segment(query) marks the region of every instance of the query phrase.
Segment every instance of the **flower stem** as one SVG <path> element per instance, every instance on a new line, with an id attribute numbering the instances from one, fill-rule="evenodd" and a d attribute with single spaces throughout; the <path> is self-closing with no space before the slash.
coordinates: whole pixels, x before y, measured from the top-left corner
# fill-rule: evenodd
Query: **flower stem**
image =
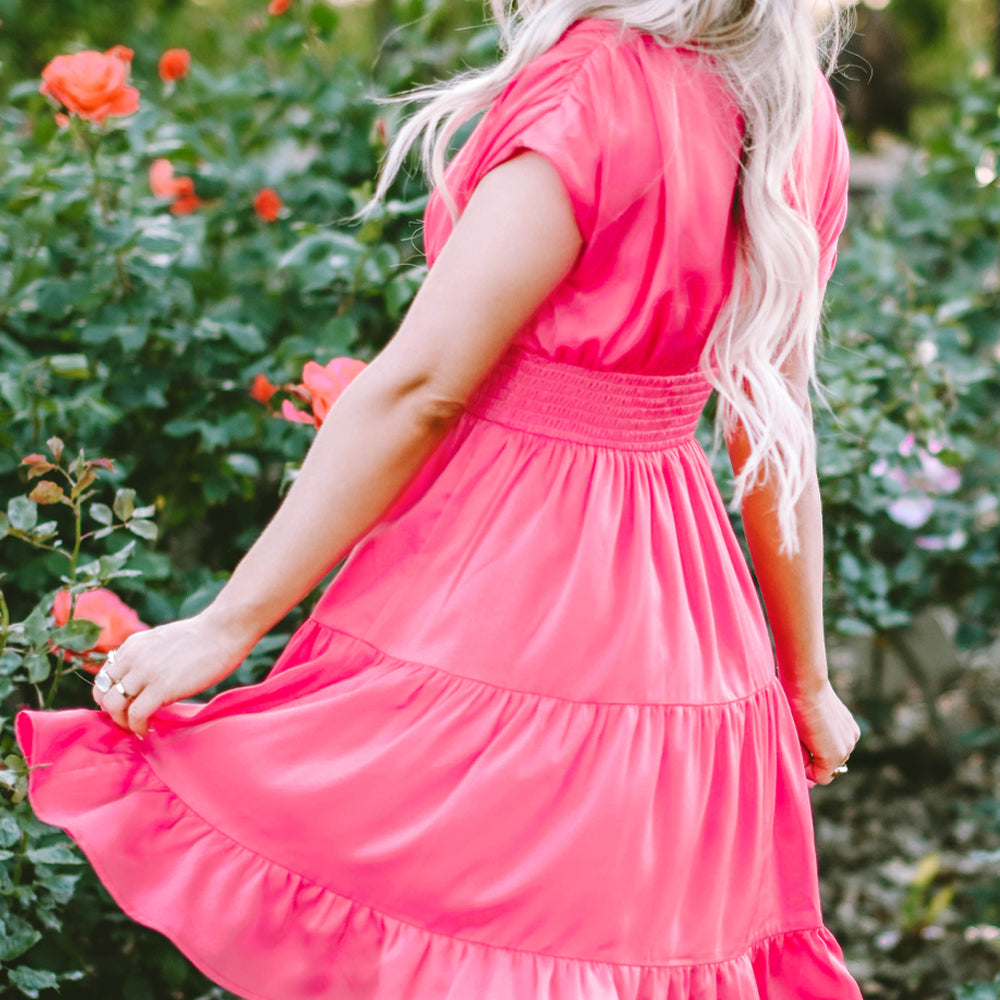
<path id="1" fill-rule="evenodd" d="M 9 633 L 9 622 L 10 624 L 9 610 L 2 590 L 0 590 L 0 653 L 2 653 L 6 647 L 7 638 Z"/>
<path id="2" fill-rule="evenodd" d="M 103 179 L 100 173 L 98 159 L 98 152 L 99 140 L 94 138 L 88 130 L 84 129 L 81 133 L 88 152 L 93 174 L 95 198 L 100 208 L 102 220 L 106 225 L 110 223 L 110 211 Z"/>

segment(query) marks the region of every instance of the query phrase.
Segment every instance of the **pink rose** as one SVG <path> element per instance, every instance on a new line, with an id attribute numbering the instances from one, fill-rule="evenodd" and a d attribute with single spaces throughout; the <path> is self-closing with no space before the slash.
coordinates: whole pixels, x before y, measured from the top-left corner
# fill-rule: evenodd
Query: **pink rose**
<path id="1" fill-rule="evenodd" d="M 296 395 L 308 401 L 311 407 L 312 414 L 298 409 L 288 399 L 282 403 L 282 415 L 289 420 L 302 423 L 312 423 L 319 428 L 335 401 L 366 366 L 364 362 L 347 357 L 334 358 L 325 368 L 314 361 L 307 362 L 303 370 L 303 384 L 292 389 Z"/>
<path id="2" fill-rule="evenodd" d="M 91 652 L 105 654 L 121 645 L 131 635 L 150 627 L 141 621 L 136 612 L 127 605 L 114 593 L 103 587 L 83 592 L 77 596 L 73 619 L 81 619 L 93 622 L 101 627 L 101 632 L 96 643 L 91 649 L 77 655 L 84 658 L 82 665 L 93 674 L 99 669 L 101 663 L 92 664 L 86 659 Z M 69 589 L 63 589 L 55 597 L 52 612 L 57 626 L 63 627 L 70 619 L 71 596 Z"/>

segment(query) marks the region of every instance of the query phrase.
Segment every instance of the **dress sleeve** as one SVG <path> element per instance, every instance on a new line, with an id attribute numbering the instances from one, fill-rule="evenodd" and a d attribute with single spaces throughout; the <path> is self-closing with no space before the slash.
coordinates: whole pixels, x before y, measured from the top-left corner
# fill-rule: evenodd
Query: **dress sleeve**
<path id="1" fill-rule="evenodd" d="M 850 166 L 848 144 L 838 112 L 834 96 L 825 78 L 820 77 L 822 81 L 818 87 L 817 99 L 822 105 L 823 124 L 822 131 L 825 135 L 823 162 L 820 169 L 825 172 L 825 183 L 820 186 L 820 195 L 815 218 L 820 247 L 820 263 L 819 272 L 820 286 L 825 287 L 836 265 L 838 241 L 846 221 L 848 202 L 848 186 Z"/>
<path id="2" fill-rule="evenodd" d="M 557 171 L 571 203 L 577 225 L 584 242 L 588 242 L 596 227 L 602 172 L 602 132 L 592 97 L 595 78 L 600 71 L 603 46 L 563 53 L 557 45 L 552 52 L 526 67 L 495 101 L 470 138 L 464 174 L 458 181 L 457 202 L 461 210 L 481 178 L 495 167 L 523 151 L 532 151 L 543 155 Z"/>

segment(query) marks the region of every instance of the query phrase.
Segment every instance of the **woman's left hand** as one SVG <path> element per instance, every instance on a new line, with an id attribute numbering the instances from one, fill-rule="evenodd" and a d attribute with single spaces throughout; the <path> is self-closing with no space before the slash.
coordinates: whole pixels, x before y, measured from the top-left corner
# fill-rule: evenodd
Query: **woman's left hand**
<path id="1" fill-rule="evenodd" d="M 93 700 L 121 727 L 144 738 L 149 728 L 149 719 L 161 706 L 197 694 L 219 682 L 238 667 L 253 646 L 253 642 L 230 635 L 204 612 L 196 617 L 175 621 L 134 634 L 110 655 L 102 669 L 113 679 L 109 691 L 101 692 L 95 681 L 92 691 Z M 126 691 L 124 696 L 114 685 L 119 680 Z"/>

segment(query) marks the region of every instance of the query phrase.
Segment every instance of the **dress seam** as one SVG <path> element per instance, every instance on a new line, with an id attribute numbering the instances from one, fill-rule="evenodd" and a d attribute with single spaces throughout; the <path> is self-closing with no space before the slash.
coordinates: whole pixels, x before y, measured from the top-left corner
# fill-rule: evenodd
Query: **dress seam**
<path id="1" fill-rule="evenodd" d="M 755 698 L 779 683 L 778 673 L 755 689 L 737 698 L 719 702 L 641 702 L 585 700 L 568 698 L 562 696 L 508 687 L 489 681 L 456 673 L 436 665 L 414 660 L 406 659 L 388 652 L 367 639 L 310 615 L 307 620 L 322 629 L 345 637 L 366 646 L 379 656 L 392 662 L 391 669 L 413 667 L 478 686 L 491 688 L 507 694 L 527 696 L 533 698 L 565 702 L 571 704 L 591 706 L 597 708 L 610 707 L 645 708 L 725 708 L 738 705 Z"/>
<path id="2" fill-rule="evenodd" d="M 142 753 L 143 760 L 151 776 L 186 810 L 203 824 L 209 832 L 214 832 L 242 850 L 302 881 L 355 906 L 367 910 L 382 920 L 394 922 L 431 936 L 481 948 L 518 953 L 546 959 L 581 963 L 586 965 L 644 969 L 659 969 L 709 967 L 728 964 L 747 956 L 750 951 L 775 938 L 798 933 L 814 933 L 822 930 L 824 925 L 787 929 L 775 932 L 753 940 L 737 953 L 724 958 L 703 962 L 635 963 L 585 958 L 491 943 L 463 937 L 432 929 L 357 899 L 323 884 L 252 848 L 220 828 L 197 810 L 161 777 L 147 757 Z"/>

